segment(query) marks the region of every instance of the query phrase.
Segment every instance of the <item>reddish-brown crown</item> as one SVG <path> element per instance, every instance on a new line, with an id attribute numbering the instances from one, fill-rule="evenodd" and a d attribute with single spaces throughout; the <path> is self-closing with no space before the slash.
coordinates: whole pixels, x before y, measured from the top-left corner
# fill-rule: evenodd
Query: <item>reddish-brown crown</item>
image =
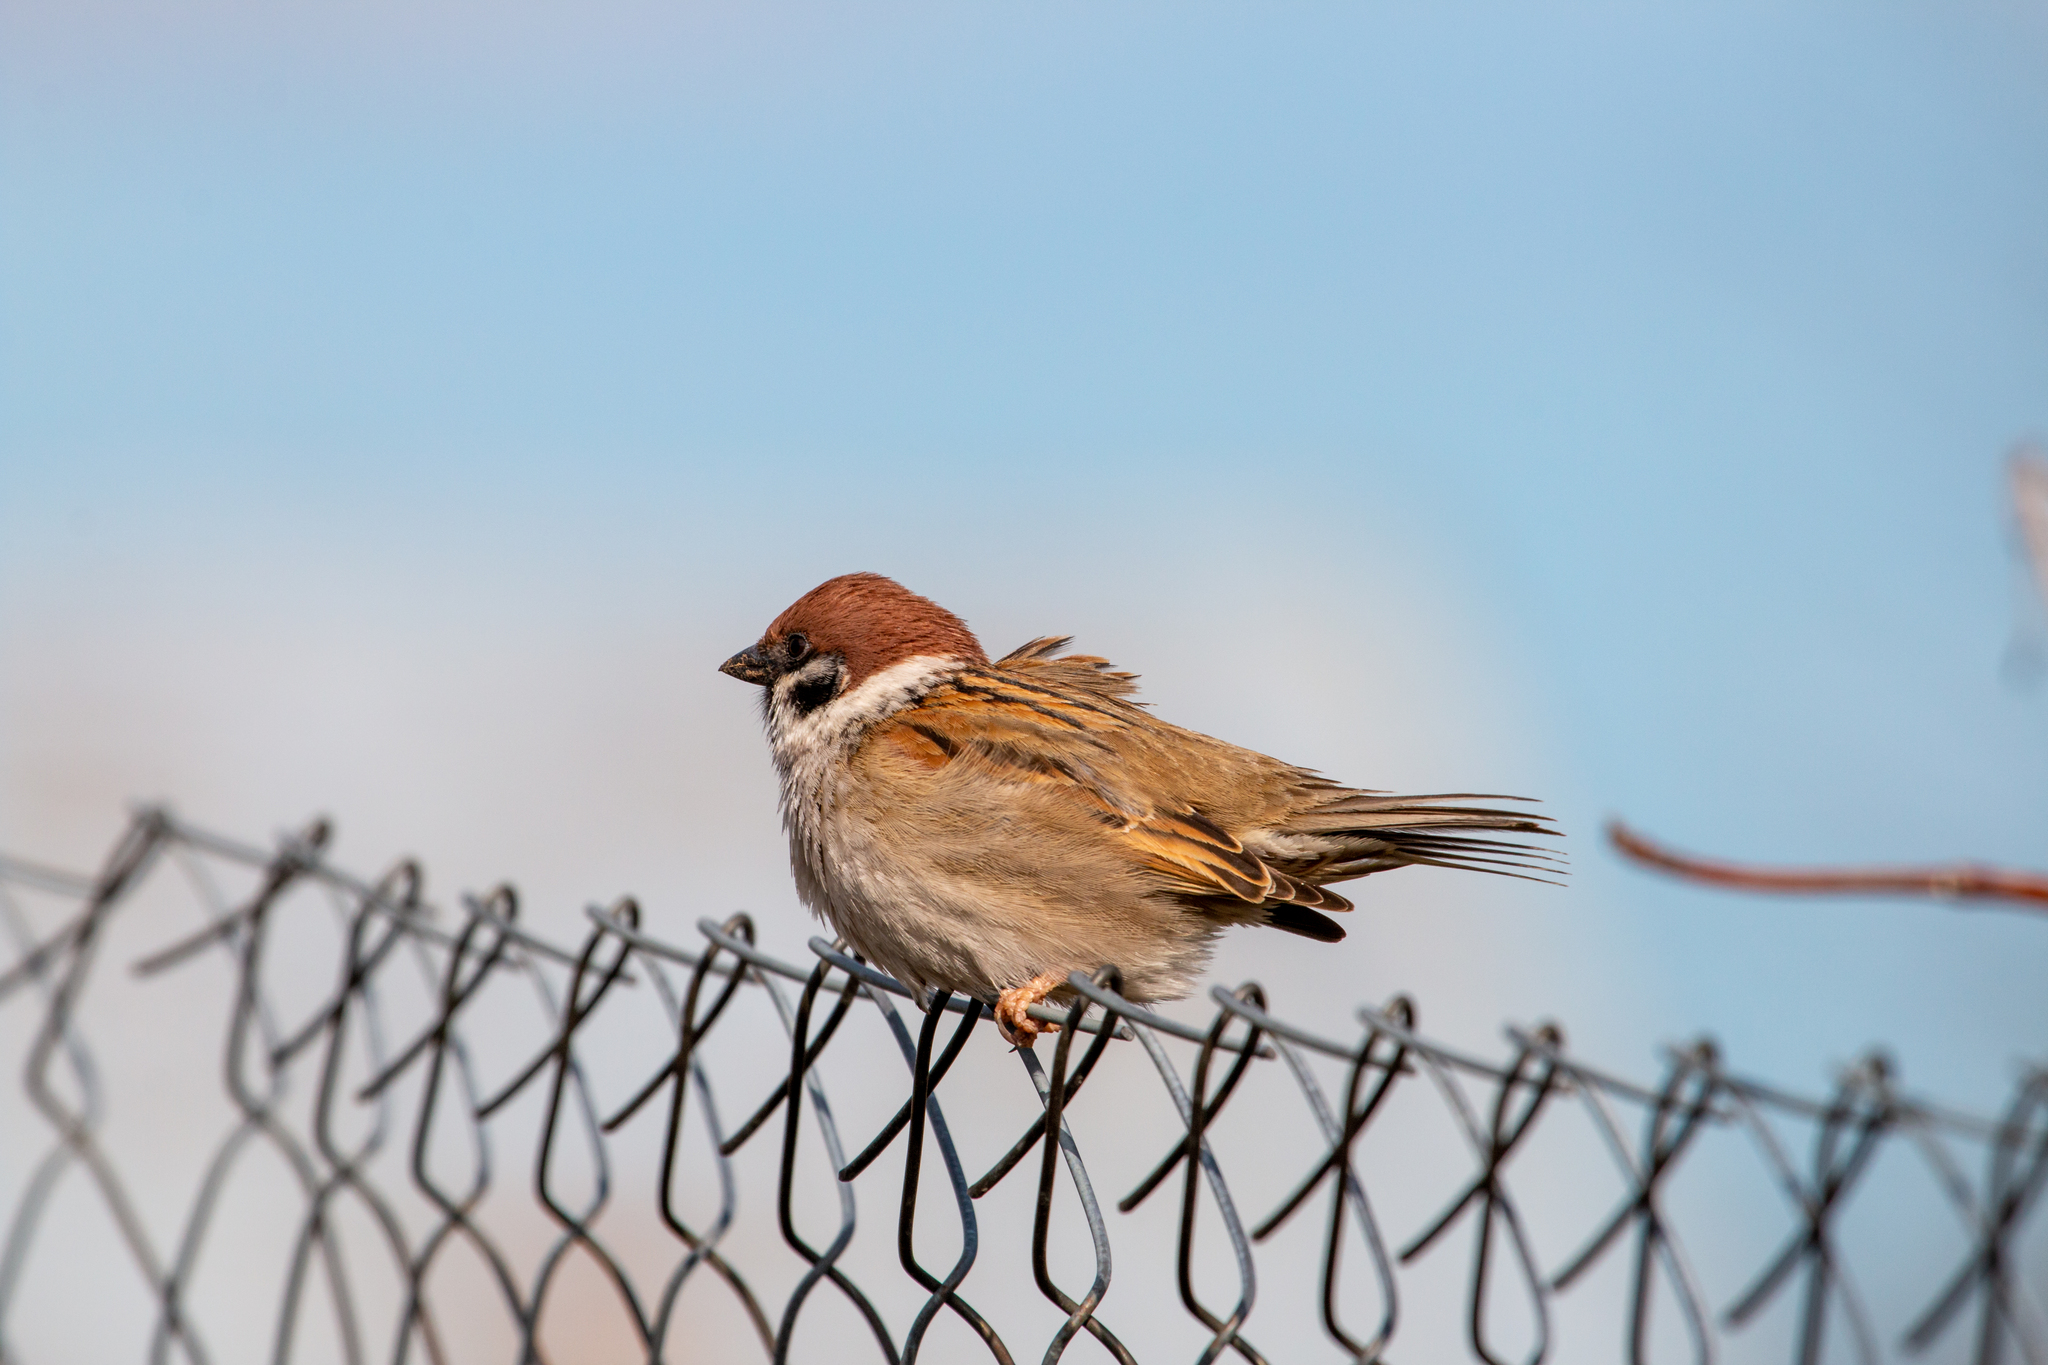
<path id="1" fill-rule="evenodd" d="M 880 574 L 861 572 L 833 578 L 806 593 L 774 620 L 763 637 L 763 645 L 779 641 L 792 632 L 802 632 L 818 651 L 841 653 L 849 669 L 849 689 L 875 673 L 907 659 L 920 656 L 956 657 L 964 662 L 985 664 L 989 661 L 978 640 L 958 616 Z"/>

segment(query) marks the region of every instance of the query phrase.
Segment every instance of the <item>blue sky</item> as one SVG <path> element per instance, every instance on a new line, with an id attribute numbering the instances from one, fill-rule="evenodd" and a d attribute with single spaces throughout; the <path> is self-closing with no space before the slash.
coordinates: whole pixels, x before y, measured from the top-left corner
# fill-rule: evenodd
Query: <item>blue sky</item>
<path id="1" fill-rule="evenodd" d="M 2010 650 L 2048 659 L 2048 621 L 2014 554 L 2001 468 L 2015 441 L 2048 433 L 2048 10 L 2019 0 L 1025 5 L 480 0 L 18 0 L 0 8 L 0 849 L 88 866 L 139 797 L 251 838 L 329 811 L 352 867 L 419 852 L 438 897 L 515 878 L 536 922 L 570 938 L 583 903 L 638 892 L 658 933 L 745 905 L 788 956 L 813 929 L 792 896 L 751 695 L 712 669 L 804 588 L 848 569 L 881 569 L 962 612 L 996 649 L 1057 630 L 1139 672 L 1161 715 L 1372 787 L 1528 792 L 1569 830 L 1570 889 L 1412 871 L 1363 883 L 1349 941 L 1332 950 L 1251 932 L 1224 939 L 1215 979 L 1260 978 L 1283 1014 L 1346 1033 L 1352 1003 L 1412 991 L 1428 1032 L 1497 1053 L 1500 1023 L 1558 1017 L 1584 1055 L 1648 1078 L 1661 1043 L 1713 1031 L 1735 1066 L 1813 1092 L 1871 1042 L 1892 1048 L 1912 1089 L 1987 1111 L 2048 1042 L 2048 922 L 1917 904 L 1739 898 L 1662 882 L 1618 863 L 1597 833 L 1617 813 L 1686 848 L 1775 861 L 2048 861 L 2048 683 L 2014 681 Z M 1891 1204 L 1916 1233 L 1868 1286 L 1889 1323 L 1954 1249 L 1947 1214 Z M 1775 1195 L 1730 1194 L 1731 1226 L 1774 1236 Z"/>
<path id="2" fill-rule="evenodd" d="M 1558 1014 L 1604 1059 L 1646 1073 L 1655 1042 L 1712 1028 L 1742 1064 L 1812 1088 L 1867 1040 L 1893 1044 L 1921 1089 L 1987 1107 L 2048 1033 L 2048 925 L 1922 906 L 1744 900 L 1665 885 L 1619 866 L 1596 837 L 1610 813 L 1697 849 L 1789 861 L 2048 860 L 2048 696 L 2000 673 L 2015 630 L 2040 630 L 2009 544 L 2000 462 L 2048 419 L 2048 14 L 2020 3 L 832 6 L 11 4 L 0 32 L 0 844 L 86 861 L 137 795 L 252 834 L 330 808 L 365 865 L 414 847 L 458 886 L 514 875 L 572 906 L 626 888 L 666 894 L 681 924 L 749 899 L 799 941 L 752 712 L 709 667 L 829 573 L 875 567 L 959 609 L 999 647 L 1055 629 L 1140 670 L 1164 714 L 1367 785 L 1529 790 L 1568 824 L 1578 872 L 1570 892 L 1413 880 L 1370 894 L 1347 957 L 1314 962 L 1236 937 L 1221 974 L 1300 980 L 1305 1010 L 1416 988 L 1442 1030 L 1486 1040 L 1500 1018 Z"/>

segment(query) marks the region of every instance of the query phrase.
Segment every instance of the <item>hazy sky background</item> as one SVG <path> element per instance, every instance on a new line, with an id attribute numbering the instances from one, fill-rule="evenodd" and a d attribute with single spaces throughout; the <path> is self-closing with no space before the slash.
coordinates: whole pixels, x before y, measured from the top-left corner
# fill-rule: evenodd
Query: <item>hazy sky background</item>
<path id="1" fill-rule="evenodd" d="M 1592 1056 L 1647 1077 L 1661 1043 L 1712 1030 L 1741 1067 L 1814 1091 L 1868 1042 L 1890 1045 L 1914 1089 L 1987 1110 L 2048 1038 L 2048 924 L 1916 904 L 1745 899 L 1668 885 L 1619 865 L 1597 832 L 1616 813 L 1686 847 L 1766 860 L 2048 862 L 2048 693 L 2001 670 L 2012 641 L 2044 638 L 2014 555 L 2000 480 L 2013 441 L 2048 429 L 2048 10 L 2014 3 L 763 5 L 14 0 L 0 20 L 0 848 L 88 866 L 139 796 L 248 837 L 331 812 L 353 866 L 421 853 L 440 895 L 513 877 L 565 937 L 582 902 L 635 890 L 668 933 L 745 904 L 792 950 L 812 931 L 791 894 L 751 692 L 711 671 L 794 596 L 831 573 L 876 568 L 962 612 L 995 650 L 1055 630 L 1138 671 L 1162 715 L 1371 786 L 1537 794 L 1570 832 L 1570 890 L 1411 871 L 1364 884 L 1342 948 L 1230 937 L 1217 979 L 1259 975 L 1285 1010 L 1343 1030 L 1350 1002 L 1414 990 L 1432 1032 L 1491 1046 L 1501 1020 L 1556 1015 Z"/>

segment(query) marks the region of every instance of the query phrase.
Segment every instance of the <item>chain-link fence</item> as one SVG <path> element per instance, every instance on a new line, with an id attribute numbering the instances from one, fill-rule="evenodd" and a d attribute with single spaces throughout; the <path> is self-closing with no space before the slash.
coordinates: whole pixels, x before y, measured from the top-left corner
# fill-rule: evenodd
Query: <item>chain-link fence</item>
<path id="1" fill-rule="evenodd" d="M 1406 999 L 1359 1011 L 1355 1038 L 1296 1028 L 1256 984 L 1211 992 L 1207 1025 L 1195 1027 L 1123 1001 L 1113 969 L 1082 980 L 1072 1008 L 1038 1007 L 1062 1032 L 1014 1055 L 982 1023 L 983 1004 L 951 997 L 921 1011 L 901 986 L 818 938 L 803 963 L 768 955 L 745 915 L 703 923 L 687 945 L 650 937 L 632 900 L 593 910 L 581 944 L 560 946 L 525 931 L 509 888 L 437 912 L 411 863 L 370 884 L 328 863 L 324 823 L 266 852 L 142 811 L 93 879 L 0 861 L 0 912 L 14 947 L 0 979 L 0 1035 L 22 1078 L 1 1126 L 0 1360 L 407 1361 L 1155 1359 L 1712 1359 L 2048 1361 L 2040 1187 L 2048 1180 L 2048 1068 L 2026 1071 L 2002 1117 L 1955 1115 L 1909 1098 L 1879 1054 L 1847 1069 L 1825 1098 L 1791 1095 L 1732 1074 L 1709 1042 L 1668 1050 L 1661 1077 L 1638 1085 L 1575 1062 L 1556 1026 L 1509 1029 L 1502 1061 L 1431 1042 Z"/>

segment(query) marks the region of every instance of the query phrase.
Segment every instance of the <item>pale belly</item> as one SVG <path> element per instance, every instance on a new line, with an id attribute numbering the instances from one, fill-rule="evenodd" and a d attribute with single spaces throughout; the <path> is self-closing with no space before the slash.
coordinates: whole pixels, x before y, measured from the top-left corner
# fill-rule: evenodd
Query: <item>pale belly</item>
<path id="1" fill-rule="evenodd" d="M 1110 962 L 1121 970 L 1127 997 L 1140 1002 L 1185 995 L 1206 962 L 1218 925 L 1186 910 L 1149 909 L 1154 925 L 1137 933 L 1131 915 L 1113 916 L 1083 910 L 1048 910 L 1036 888 L 1002 888 L 935 874 L 891 853 L 885 841 L 845 827 L 826 831 L 791 829 L 792 864 L 800 896 L 857 955 L 919 992 L 938 988 L 992 1002 L 1000 991 L 1023 985 L 1042 973 L 1092 972 Z"/>

